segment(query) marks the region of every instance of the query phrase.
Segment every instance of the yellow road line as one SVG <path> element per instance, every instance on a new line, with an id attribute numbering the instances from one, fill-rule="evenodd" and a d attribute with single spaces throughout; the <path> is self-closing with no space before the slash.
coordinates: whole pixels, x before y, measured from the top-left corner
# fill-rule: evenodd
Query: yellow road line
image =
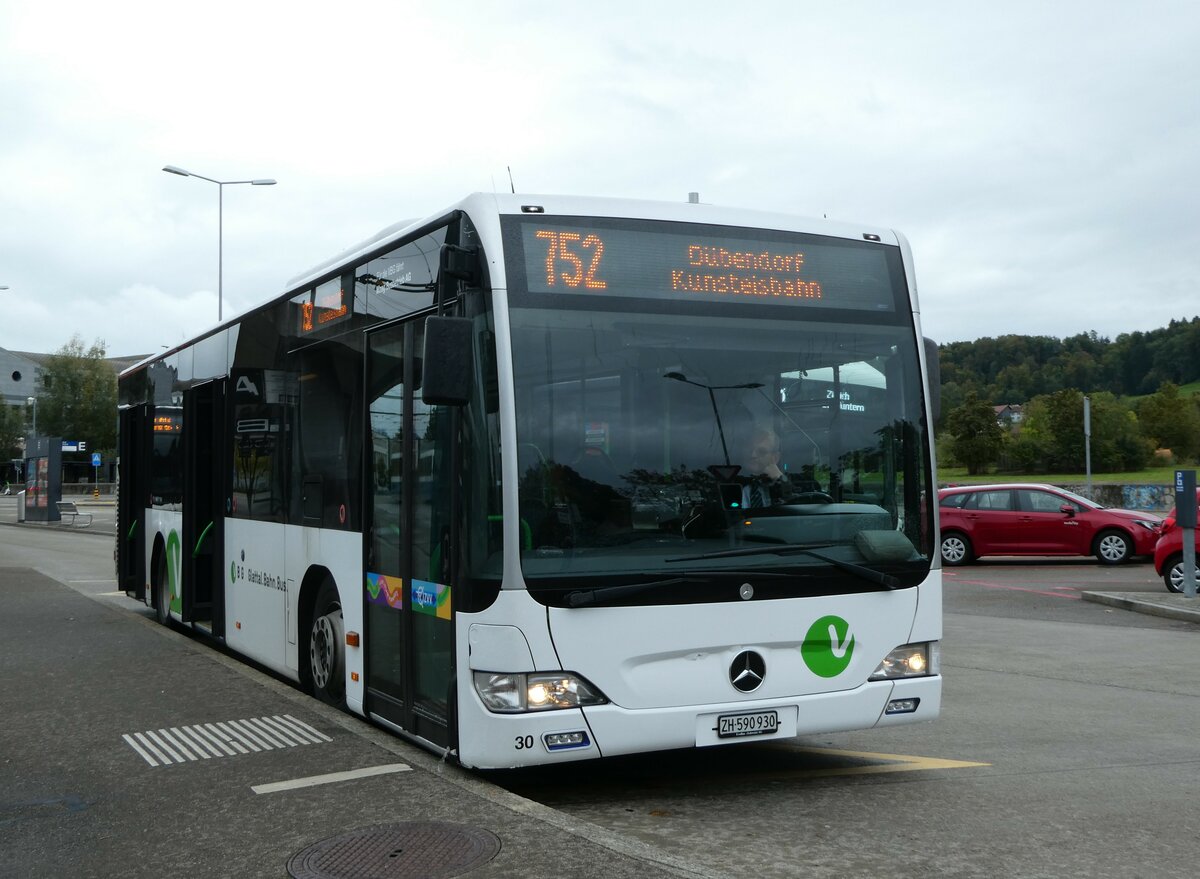
<path id="1" fill-rule="evenodd" d="M 954 760 L 939 758 L 870 752 L 863 752 L 835 749 L 811 748 L 797 748 L 796 751 L 817 756 L 834 756 L 863 760 L 880 761 L 874 765 L 839 767 L 798 771 L 786 773 L 791 778 L 813 778 L 878 774 L 939 769 L 953 769 L 991 766 L 989 763 Z"/>

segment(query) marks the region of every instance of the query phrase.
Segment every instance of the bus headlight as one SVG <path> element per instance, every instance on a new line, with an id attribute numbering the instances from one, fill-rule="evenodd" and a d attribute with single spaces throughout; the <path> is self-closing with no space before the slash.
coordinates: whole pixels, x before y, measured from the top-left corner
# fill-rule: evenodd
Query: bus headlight
<path id="1" fill-rule="evenodd" d="M 582 677 L 569 672 L 533 673 L 511 673 L 475 672 L 473 678 L 475 689 L 488 710 L 498 713 L 514 713 L 564 709 L 603 704 L 608 701 L 600 691 Z"/>
<path id="2" fill-rule="evenodd" d="M 890 652 L 868 678 L 873 681 L 940 675 L 940 642 L 927 642 L 901 646 Z"/>

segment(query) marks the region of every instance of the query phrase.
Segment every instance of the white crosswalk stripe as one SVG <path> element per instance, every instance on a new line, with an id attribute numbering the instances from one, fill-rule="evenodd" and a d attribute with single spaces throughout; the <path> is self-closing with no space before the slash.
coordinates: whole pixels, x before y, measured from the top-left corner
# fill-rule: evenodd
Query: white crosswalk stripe
<path id="1" fill-rule="evenodd" d="M 122 738 L 136 754 L 153 767 L 175 765 L 184 763 L 331 742 L 330 737 L 290 715 L 282 715 L 190 725 L 123 734 Z"/>

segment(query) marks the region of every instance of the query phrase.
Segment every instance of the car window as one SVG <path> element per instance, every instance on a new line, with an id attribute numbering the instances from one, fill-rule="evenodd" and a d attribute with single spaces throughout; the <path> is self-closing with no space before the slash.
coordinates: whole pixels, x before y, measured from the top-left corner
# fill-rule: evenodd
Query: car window
<path id="1" fill-rule="evenodd" d="M 1055 513 L 1059 512 L 1064 504 L 1074 506 L 1067 500 L 1057 495 L 1042 491 L 1030 490 L 1022 490 L 1018 492 L 1023 510 L 1032 512 Z"/>
<path id="2" fill-rule="evenodd" d="M 960 493 L 956 494 L 951 494 L 941 497 L 939 503 L 941 507 L 961 508 L 970 496 L 970 493 Z"/>
<path id="3" fill-rule="evenodd" d="M 987 491 L 976 492 L 966 506 L 970 509 L 989 510 L 1013 510 L 1012 492 L 1007 490 Z"/>

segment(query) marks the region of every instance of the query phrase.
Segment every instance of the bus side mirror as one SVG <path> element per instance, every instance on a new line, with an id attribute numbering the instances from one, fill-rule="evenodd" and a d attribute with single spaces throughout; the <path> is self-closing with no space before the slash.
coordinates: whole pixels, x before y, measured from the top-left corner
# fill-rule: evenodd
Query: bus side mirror
<path id="1" fill-rule="evenodd" d="M 440 257 L 440 269 L 442 274 L 463 282 L 472 287 L 479 285 L 481 276 L 480 255 L 478 248 L 472 247 L 460 247 L 455 245 L 447 244 L 441 248 Z"/>
<path id="2" fill-rule="evenodd" d="M 473 371 L 472 344 L 473 323 L 471 319 L 458 317 L 429 317 L 425 324 L 421 394 L 422 401 L 429 405 L 461 406 L 468 403 L 471 395 Z"/>

